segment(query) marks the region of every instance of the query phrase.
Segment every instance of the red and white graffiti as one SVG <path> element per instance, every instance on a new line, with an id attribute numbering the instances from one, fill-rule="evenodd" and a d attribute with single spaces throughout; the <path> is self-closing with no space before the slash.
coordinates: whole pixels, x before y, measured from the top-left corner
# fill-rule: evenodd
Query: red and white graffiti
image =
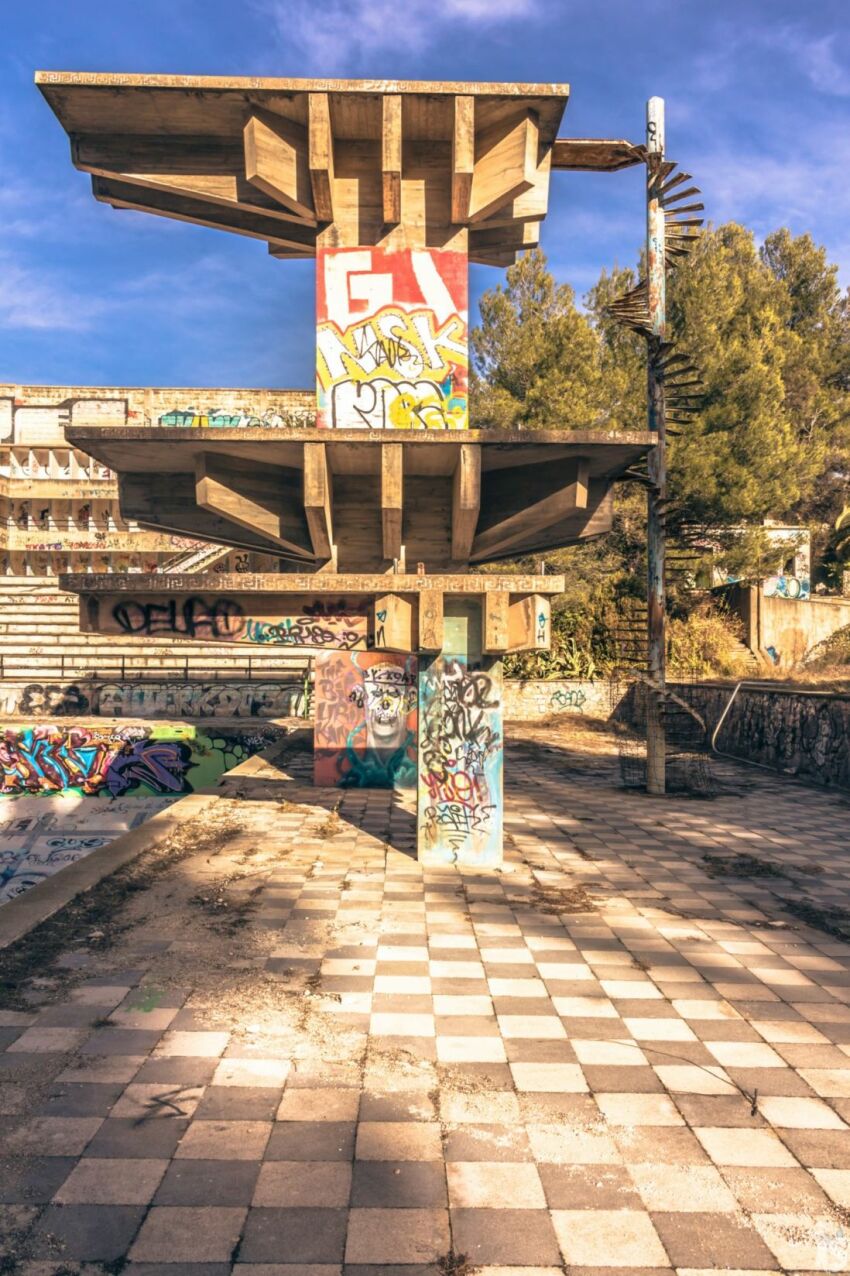
<path id="1" fill-rule="evenodd" d="M 466 257 L 458 252 L 419 250 L 387 251 L 375 248 L 319 249 L 317 264 L 317 369 L 318 419 L 319 427 L 399 429 L 465 429 L 468 425 L 468 293 Z"/>

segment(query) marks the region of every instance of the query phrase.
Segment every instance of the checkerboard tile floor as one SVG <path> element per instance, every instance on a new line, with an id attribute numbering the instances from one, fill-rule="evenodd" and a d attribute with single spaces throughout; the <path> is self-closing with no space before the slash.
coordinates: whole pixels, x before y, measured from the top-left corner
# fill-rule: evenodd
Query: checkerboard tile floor
<path id="1" fill-rule="evenodd" d="M 291 800 L 227 803 L 240 822 L 230 850 L 249 858 L 262 846 L 247 923 L 207 952 L 180 909 L 139 913 L 106 955 L 71 954 L 75 975 L 59 999 L 35 991 L 30 1009 L 0 1010 L 0 1255 L 34 1276 L 79 1270 L 158 1274 L 305 1276 L 451 1275 L 459 1255 L 489 1276 L 629 1273 L 809 1273 L 850 1269 L 850 946 L 789 914 L 786 905 L 805 901 L 809 920 L 847 902 L 850 882 L 850 822 L 847 799 L 727 768 L 730 793 L 711 802 L 656 801 L 617 790 L 605 769 L 549 770 L 519 746 L 510 751 L 504 873 L 425 870 L 411 857 L 411 814 L 385 793 L 345 793 L 334 830 L 327 832 L 329 797 L 293 782 Z M 743 853 L 772 868 L 742 877 L 727 860 Z M 200 857 L 181 863 L 174 874 L 210 873 Z"/>

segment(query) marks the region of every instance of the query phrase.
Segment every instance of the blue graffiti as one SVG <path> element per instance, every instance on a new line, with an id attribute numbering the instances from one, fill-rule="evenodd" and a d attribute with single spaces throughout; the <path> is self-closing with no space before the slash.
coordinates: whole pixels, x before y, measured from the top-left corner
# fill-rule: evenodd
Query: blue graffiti
<path id="1" fill-rule="evenodd" d="M 191 749 L 184 742 L 157 740 L 138 740 L 130 747 L 113 758 L 106 775 L 106 787 L 113 797 L 121 795 L 138 784 L 145 784 L 156 793 L 183 792 L 185 787 L 185 777 L 191 758 Z"/>

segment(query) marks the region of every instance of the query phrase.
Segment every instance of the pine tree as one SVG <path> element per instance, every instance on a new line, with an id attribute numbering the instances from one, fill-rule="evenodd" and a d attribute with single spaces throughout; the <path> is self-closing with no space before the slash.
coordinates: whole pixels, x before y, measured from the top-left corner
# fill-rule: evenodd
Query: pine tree
<path id="1" fill-rule="evenodd" d="M 688 258 L 668 275 L 669 333 L 697 364 L 705 387 L 700 410 L 669 444 L 670 533 L 686 529 L 731 548 L 737 571 L 754 574 L 760 570 L 765 538 L 758 532 L 765 519 L 810 523 L 825 543 L 829 528 L 850 498 L 850 301 L 839 292 L 835 269 L 807 234 L 796 238 L 784 229 L 772 233 L 759 251 L 750 232 L 733 222 L 705 232 Z M 506 284 L 483 295 L 480 326 L 471 334 L 474 364 L 473 406 L 477 423 L 525 429 L 568 428 L 643 429 L 646 421 L 646 352 L 643 340 L 614 322 L 607 311 L 612 300 L 632 288 L 637 276 L 633 270 L 603 271 L 579 312 L 571 288 L 554 282 L 541 251 L 534 249 L 508 270 Z M 603 544 L 577 546 L 548 557 L 573 566 L 584 587 L 600 572 L 613 590 L 634 592 L 642 571 L 642 542 L 645 534 L 643 493 L 633 485 L 619 485 L 614 534 Z"/>
<path id="2" fill-rule="evenodd" d="M 607 405 L 603 386 L 598 339 L 588 319 L 577 310 L 573 291 L 567 284 L 555 285 L 542 250 L 534 249 L 507 270 L 507 282 L 484 294 L 480 303 L 481 323 L 470 335 L 476 375 L 471 386 L 473 420 L 480 426 L 520 429 L 588 428 L 599 421 Z"/>

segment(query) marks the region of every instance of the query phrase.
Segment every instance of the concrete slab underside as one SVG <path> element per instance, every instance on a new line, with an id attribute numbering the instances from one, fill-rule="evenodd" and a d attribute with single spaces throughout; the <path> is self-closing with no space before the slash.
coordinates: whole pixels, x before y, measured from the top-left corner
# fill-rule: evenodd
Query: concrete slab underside
<path id="1" fill-rule="evenodd" d="M 48 984 L 33 988 L 12 979 L 0 1011 L 0 1251 L 33 1275 L 128 1258 L 127 1272 L 315 1276 L 405 1269 L 413 1276 L 454 1269 L 451 1252 L 480 1268 L 569 1269 L 570 1273 L 848 1270 L 850 1266 L 850 946 L 791 917 L 783 903 L 806 898 L 823 921 L 848 899 L 847 799 L 741 769 L 724 768 L 725 794 L 713 801 L 655 800 L 617 792 L 606 738 L 588 730 L 570 741 L 548 727 L 508 747 L 504 874 L 423 868 L 416 860 L 413 800 L 384 792 L 313 790 L 307 753 L 229 787 L 187 828 L 183 852 L 104 922 L 105 948 L 70 933 Z"/>

